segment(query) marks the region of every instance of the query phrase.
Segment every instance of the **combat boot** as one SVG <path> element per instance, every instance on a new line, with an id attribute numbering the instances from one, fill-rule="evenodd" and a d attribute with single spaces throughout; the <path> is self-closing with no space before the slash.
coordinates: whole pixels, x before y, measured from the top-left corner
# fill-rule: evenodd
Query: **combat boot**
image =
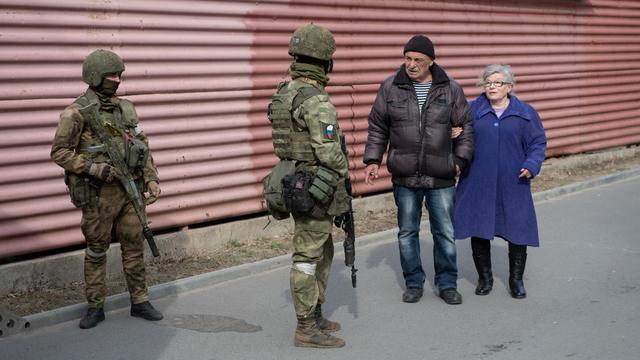
<path id="1" fill-rule="evenodd" d="M 158 321 L 163 319 L 163 315 L 157 310 L 147 301 L 137 304 L 132 304 L 131 309 L 130 315 L 135 317 L 139 317 L 151 321 Z"/>
<path id="2" fill-rule="evenodd" d="M 321 304 L 316 304 L 315 315 L 316 323 L 321 330 L 328 333 L 335 332 L 341 330 L 341 326 L 338 322 L 334 322 L 327 319 L 323 317 L 321 308 Z"/>
<path id="3" fill-rule="evenodd" d="M 79 327 L 82 329 L 87 329 L 95 327 L 100 322 L 105 320 L 105 316 L 103 308 L 101 307 L 98 308 L 90 307 L 87 312 L 85 316 L 80 320 Z"/>
<path id="4" fill-rule="evenodd" d="M 345 344 L 344 340 L 333 336 L 320 330 L 317 324 L 314 316 L 306 318 L 298 318 L 298 322 L 294 338 L 294 345 L 298 347 L 330 348 L 339 348 L 344 346 Z"/>

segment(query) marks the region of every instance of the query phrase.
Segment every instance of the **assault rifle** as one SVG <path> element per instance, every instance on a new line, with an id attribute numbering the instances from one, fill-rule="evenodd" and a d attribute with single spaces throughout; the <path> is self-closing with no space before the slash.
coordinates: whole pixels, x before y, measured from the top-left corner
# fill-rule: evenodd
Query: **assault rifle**
<path id="1" fill-rule="evenodd" d="M 356 288 L 356 272 L 359 270 L 355 268 L 355 233 L 353 211 L 351 199 L 349 202 L 349 210 L 342 214 L 334 218 L 334 224 L 345 232 L 345 239 L 343 244 L 345 255 L 345 264 L 347 267 L 351 266 L 351 279 L 353 288 Z M 347 175 L 345 182 L 346 191 L 351 198 L 352 195 L 352 184 L 349 176 Z M 340 137 L 342 150 L 348 160 L 348 153 L 344 136 Z"/>
<path id="2" fill-rule="evenodd" d="M 142 226 L 143 236 L 147 241 L 154 257 L 160 256 L 153 234 L 148 224 L 143 200 L 127 164 L 125 164 L 123 157 L 113 137 L 108 134 L 106 127 L 100 120 L 100 116 L 98 112 L 98 104 L 94 102 L 86 106 L 79 108 L 80 113 L 84 115 L 89 121 L 89 124 L 92 130 L 98 137 L 100 141 L 104 144 L 105 150 L 113 165 L 121 174 L 118 178 L 126 193 Z"/>

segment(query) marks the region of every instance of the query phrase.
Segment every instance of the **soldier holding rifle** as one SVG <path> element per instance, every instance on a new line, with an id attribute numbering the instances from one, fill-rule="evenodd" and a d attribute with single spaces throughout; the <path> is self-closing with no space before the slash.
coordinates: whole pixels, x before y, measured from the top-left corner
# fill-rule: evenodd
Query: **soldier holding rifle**
<path id="1" fill-rule="evenodd" d="M 158 255 L 146 218 L 143 196 L 148 204 L 153 203 L 160 194 L 157 171 L 150 153 L 147 138 L 139 124 L 136 112 L 132 103 L 115 95 L 125 68 L 123 60 L 116 53 L 106 50 L 96 50 L 87 56 L 83 64 L 82 78 L 89 86 L 85 92 L 61 113 L 51 152 L 52 160 L 65 169 L 65 179 L 73 204 L 82 210 L 81 228 L 87 244 L 84 263 L 85 289 L 89 309 L 78 325 L 83 329 L 92 328 L 105 319 L 103 307 L 106 295 L 106 254 L 112 239 L 117 239 L 121 244 L 123 268 L 132 303 L 130 315 L 153 321 L 161 320 L 164 316 L 149 303 L 143 255 L 143 235 L 148 240 L 154 255 Z"/>

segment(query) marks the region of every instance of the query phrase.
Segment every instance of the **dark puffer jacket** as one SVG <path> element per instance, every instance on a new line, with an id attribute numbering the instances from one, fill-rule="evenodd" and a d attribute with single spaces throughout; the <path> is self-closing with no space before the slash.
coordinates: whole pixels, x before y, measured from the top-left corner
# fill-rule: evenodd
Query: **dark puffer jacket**
<path id="1" fill-rule="evenodd" d="M 390 142 L 390 148 L 387 160 L 387 167 L 392 176 L 392 183 L 413 188 L 441 188 L 455 185 L 456 163 L 463 171 L 472 159 L 474 146 L 473 141 L 472 115 L 461 87 L 446 74 L 436 63 L 431 66 L 432 84 L 421 115 L 418 106 L 418 101 L 411 81 L 402 65 L 396 74 L 389 77 L 381 85 L 368 119 L 368 138 L 364 155 L 365 164 L 380 164 L 388 143 Z M 451 139 L 451 127 L 463 127 L 463 133 L 455 140 Z"/>

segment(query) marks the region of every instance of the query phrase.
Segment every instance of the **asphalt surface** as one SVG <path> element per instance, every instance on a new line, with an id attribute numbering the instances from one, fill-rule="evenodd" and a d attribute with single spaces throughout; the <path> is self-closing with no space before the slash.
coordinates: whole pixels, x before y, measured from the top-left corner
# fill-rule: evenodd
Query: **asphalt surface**
<path id="1" fill-rule="evenodd" d="M 473 295 L 476 278 L 468 240 L 458 242 L 459 289 L 464 299 L 463 305 L 449 306 L 438 298 L 431 284 L 426 284 L 425 295 L 416 305 L 401 302 L 403 284 L 394 230 L 367 237 L 357 249 L 358 287 L 352 290 L 348 269 L 344 267 L 341 251 L 337 251 L 324 309 L 327 316 L 342 323 L 343 330 L 338 333 L 348 343 L 343 349 L 318 349 L 294 348 L 292 339 L 295 322 L 288 281 L 288 260 L 283 257 L 165 285 L 154 289 L 154 303 L 165 315 L 165 320 L 155 323 L 129 317 L 125 296 L 112 297 L 108 302 L 107 320 L 91 330 L 79 330 L 76 320 L 43 326 L 84 310 L 80 305 L 32 318 L 34 324 L 29 331 L 0 339 L 0 359 L 342 359 L 596 359 L 637 360 L 640 352 L 640 179 L 637 175 L 628 179 L 542 200 L 537 203 L 541 248 L 530 248 L 525 278 L 528 297 L 523 300 L 512 299 L 507 292 L 508 261 L 506 243 L 498 239 L 493 242 L 494 291 L 486 297 Z M 423 261 L 429 280 L 433 278 L 431 240 L 427 230 L 421 236 Z"/>

